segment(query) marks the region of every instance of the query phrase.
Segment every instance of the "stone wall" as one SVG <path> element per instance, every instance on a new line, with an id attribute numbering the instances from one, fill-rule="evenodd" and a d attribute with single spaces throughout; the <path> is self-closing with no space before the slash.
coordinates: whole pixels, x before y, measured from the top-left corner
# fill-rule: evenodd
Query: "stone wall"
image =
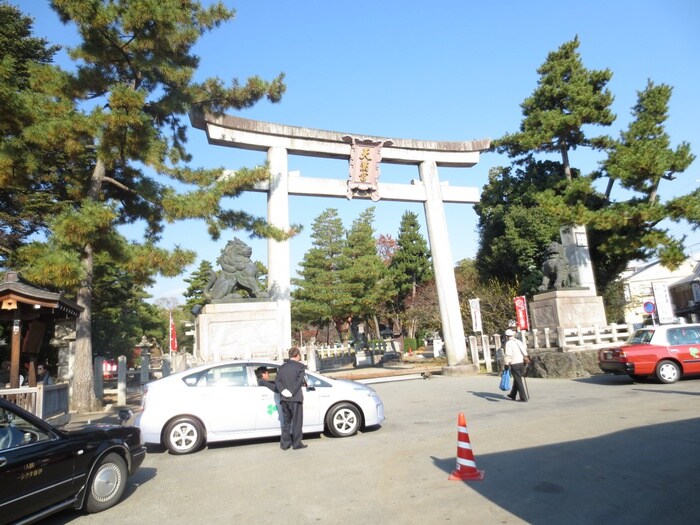
<path id="1" fill-rule="evenodd" d="M 552 351 L 531 352 L 532 361 L 527 370 L 527 377 L 550 378 L 583 378 L 603 373 L 598 366 L 596 350 L 568 352 Z"/>

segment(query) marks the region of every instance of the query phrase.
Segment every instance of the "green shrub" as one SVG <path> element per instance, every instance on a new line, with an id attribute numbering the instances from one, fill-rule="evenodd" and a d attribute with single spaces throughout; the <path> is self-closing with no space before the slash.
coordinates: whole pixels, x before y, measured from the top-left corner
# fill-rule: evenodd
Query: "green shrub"
<path id="1" fill-rule="evenodd" d="M 414 352 L 418 349 L 417 341 L 415 338 L 404 338 L 404 351 L 407 352 Z"/>

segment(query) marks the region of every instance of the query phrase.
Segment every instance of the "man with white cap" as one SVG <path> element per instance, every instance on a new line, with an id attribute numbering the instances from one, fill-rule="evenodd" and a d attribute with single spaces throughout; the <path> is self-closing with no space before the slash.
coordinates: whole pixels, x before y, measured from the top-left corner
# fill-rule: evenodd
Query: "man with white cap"
<path id="1" fill-rule="evenodd" d="M 512 329 L 508 329 L 504 332 L 507 339 L 505 347 L 505 365 L 510 368 L 513 379 L 513 385 L 511 390 L 507 397 L 514 401 L 519 393 L 519 401 L 524 402 L 528 401 L 528 397 L 523 382 L 523 373 L 525 361 L 529 361 L 529 358 L 526 346 L 523 342 L 515 338 L 515 333 Z"/>

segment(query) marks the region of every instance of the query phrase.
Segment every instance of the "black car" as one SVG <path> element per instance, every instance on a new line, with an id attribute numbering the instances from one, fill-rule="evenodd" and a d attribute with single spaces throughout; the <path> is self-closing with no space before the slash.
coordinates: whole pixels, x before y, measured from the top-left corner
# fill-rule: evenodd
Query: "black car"
<path id="1" fill-rule="evenodd" d="M 72 430 L 58 429 L 14 404 L 0 398 L 0 523 L 31 523 L 66 508 L 84 509 L 88 512 L 99 512 L 112 506 L 120 500 L 125 489 L 128 476 L 137 470 L 145 458 L 146 448 L 142 442 L 140 429 L 136 427 L 99 424 Z"/>

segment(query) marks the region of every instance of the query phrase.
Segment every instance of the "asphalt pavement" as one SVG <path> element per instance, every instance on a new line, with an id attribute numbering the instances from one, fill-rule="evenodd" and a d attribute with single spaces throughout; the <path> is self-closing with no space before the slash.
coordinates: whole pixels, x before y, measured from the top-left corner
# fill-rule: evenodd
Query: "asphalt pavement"
<path id="1" fill-rule="evenodd" d="M 668 386 L 653 381 L 638 384 L 623 376 L 596 376 L 584 379 L 528 379 L 531 400 L 527 403 L 509 402 L 498 389 L 496 374 L 464 377 L 433 376 L 430 380 L 391 381 L 372 385 L 384 401 L 387 418 L 381 426 L 343 440 L 320 435 L 306 436 L 307 450 L 281 452 L 277 438 L 211 446 L 187 456 L 174 456 L 159 448 L 152 448 L 140 470 L 131 478 L 123 502 L 101 514 L 61 513 L 52 523 L 99 524 L 147 524 L 166 519 L 170 525 L 201 523 L 309 524 L 430 523 L 519 524 L 700 524 L 700 475 L 700 379 L 684 380 Z M 482 481 L 449 481 L 458 453 L 458 414 L 465 414 L 469 440 L 476 466 L 485 473 Z"/>

